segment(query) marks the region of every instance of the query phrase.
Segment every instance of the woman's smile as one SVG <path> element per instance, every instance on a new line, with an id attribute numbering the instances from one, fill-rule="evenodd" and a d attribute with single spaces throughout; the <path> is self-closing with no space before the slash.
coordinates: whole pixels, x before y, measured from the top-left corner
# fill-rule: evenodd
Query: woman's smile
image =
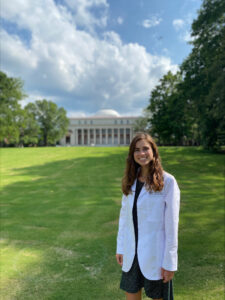
<path id="1" fill-rule="evenodd" d="M 153 158 L 153 154 L 152 149 L 150 145 L 146 140 L 142 139 L 143 140 L 138 141 L 135 148 L 134 155 L 134 159 L 139 165 L 143 166 L 149 164 Z"/>

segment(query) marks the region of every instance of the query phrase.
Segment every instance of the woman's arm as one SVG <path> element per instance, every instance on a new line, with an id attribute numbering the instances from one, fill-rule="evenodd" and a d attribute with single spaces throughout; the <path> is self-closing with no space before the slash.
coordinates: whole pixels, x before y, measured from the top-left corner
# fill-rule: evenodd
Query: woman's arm
<path id="1" fill-rule="evenodd" d="M 118 264 L 121 266 L 123 265 L 123 254 L 116 254 L 116 259 Z"/>
<path id="2" fill-rule="evenodd" d="M 162 268 L 167 271 L 177 271 L 177 264 L 178 234 L 179 211 L 180 203 L 180 191 L 176 181 L 174 177 L 170 176 L 168 179 L 168 184 L 166 188 L 165 205 L 166 203 L 165 212 L 165 247 Z"/>
<path id="3" fill-rule="evenodd" d="M 117 249 L 116 253 L 119 254 L 123 254 L 124 250 L 124 232 L 126 217 L 126 197 L 124 194 L 122 198 L 122 203 L 120 211 L 119 221 L 119 225 L 117 239 Z"/>
<path id="4" fill-rule="evenodd" d="M 168 282 L 168 281 L 172 280 L 172 279 L 174 276 L 174 271 L 169 271 L 162 268 L 161 269 L 161 275 L 164 283 Z"/>

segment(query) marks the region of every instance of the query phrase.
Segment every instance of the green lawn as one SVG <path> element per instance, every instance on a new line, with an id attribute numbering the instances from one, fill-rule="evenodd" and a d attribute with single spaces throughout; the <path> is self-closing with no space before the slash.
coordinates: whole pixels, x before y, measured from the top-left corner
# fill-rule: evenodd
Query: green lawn
<path id="1" fill-rule="evenodd" d="M 121 197 L 120 183 L 127 153 L 127 147 L 113 148 L 68 148 L 17 148 L 1 149 L 1 279 L 1 300 L 27 299 L 38 300 L 47 299 L 74 300 L 111 300 L 124 299 L 124 293 L 119 289 L 120 269 L 115 260 L 116 238 Z M 223 174 L 224 156 L 220 154 L 212 154 L 197 148 L 169 147 L 161 147 L 160 152 L 164 169 L 171 173 L 177 178 L 181 191 L 181 204 L 179 242 L 179 269 L 174 280 L 176 300 L 223 299 L 224 213 L 224 205 Z"/>

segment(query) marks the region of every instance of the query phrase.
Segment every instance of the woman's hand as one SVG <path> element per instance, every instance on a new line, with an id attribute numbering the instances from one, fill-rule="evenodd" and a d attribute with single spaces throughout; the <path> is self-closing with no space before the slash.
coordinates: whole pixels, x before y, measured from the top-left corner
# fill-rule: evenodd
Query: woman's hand
<path id="1" fill-rule="evenodd" d="M 161 273 L 164 284 L 165 283 L 171 280 L 174 276 L 174 271 L 169 271 L 162 268 L 161 269 Z"/>
<path id="2" fill-rule="evenodd" d="M 116 258 L 117 262 L 121 267 L 123 263 L 123 254 L 116 254 Z"/>

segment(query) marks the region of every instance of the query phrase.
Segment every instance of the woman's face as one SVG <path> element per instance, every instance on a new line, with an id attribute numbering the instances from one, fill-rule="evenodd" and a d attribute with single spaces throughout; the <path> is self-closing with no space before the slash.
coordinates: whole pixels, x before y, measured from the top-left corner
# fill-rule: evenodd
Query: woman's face
<path id="1" fill-rule="evenodd" d="M 146 166 L 150 163 L 153 158 L 153 152 L 151 146 L 146 140 L 143 139 L 139 141 L 136 144 L 134 152 L 134 158 L 135 162 L 139 164 L 142 167 Z"/>

